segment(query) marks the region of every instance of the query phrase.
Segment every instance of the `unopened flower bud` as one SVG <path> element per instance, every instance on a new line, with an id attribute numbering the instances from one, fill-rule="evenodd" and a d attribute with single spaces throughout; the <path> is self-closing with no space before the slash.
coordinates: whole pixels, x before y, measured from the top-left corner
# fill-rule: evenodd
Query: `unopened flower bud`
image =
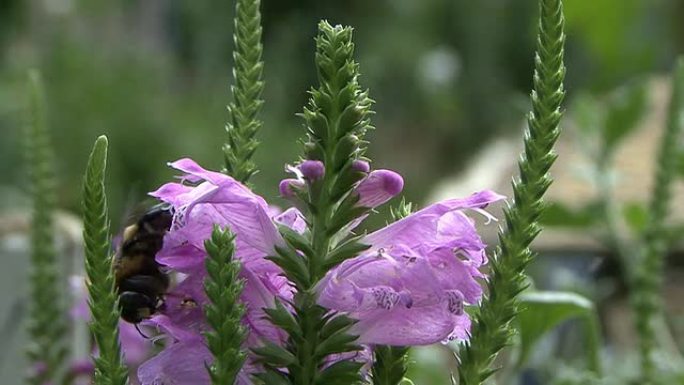
<path id="1" fill-rule="evenodd" d="M 299 169 L 304 177 L 310 181 L 314 181 L 319 179 L 323 177 L 325 173 L 325 167 L 322 161 L 316 160 L 305 160 L 299 165 Z"/>
<path id="2" fill-rule="evenodd" d="M 304 182 L 301 180 L 289 178 L 287 179 L 283 179 L 279 184 L 279 192 L 282 197 L 287 198 L 291 198 L 295 196 L 297 190 L 304 188 Z"/>
<path id="3" fill-rule="evenodd" d="M 370 170 L 370 165 L 368 162 L 361 160 L 354 160 L 352 164 L 352 169 L 355 171 L 364 173 L 368 173 Z"/>
<path id="4" fill-rule="evenodd" d="M 356 188 L 356 192 L 359 196 L 359 200 L 357 204 L 364 207 L 373 208 L 381 205 L 400 193 L 403 189 L 403 178 L 396 172 L 388 170 L 375 170 L 368 175 Z"/>

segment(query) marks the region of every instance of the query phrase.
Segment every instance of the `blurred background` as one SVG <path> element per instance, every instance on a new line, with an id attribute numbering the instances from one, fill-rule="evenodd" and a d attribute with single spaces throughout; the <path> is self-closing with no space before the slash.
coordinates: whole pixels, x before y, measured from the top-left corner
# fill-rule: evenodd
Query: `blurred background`
<path id="1" fill-rule="evenodd" d="M 23 123 L 25 119 L 26 70 L 39 68 L 46 83 L 49 122 L 56 156 L 59 206 L 67 212 L 79 214 L 81 178 L 93 140 L 104 132 L 110 139 L 108 190 L 113 229 L 124 228 L 130 211 L 145 200 L 145 194 L 173 176 L 165 163 L 189 155 L 207 168 L 219 168 L 232 65 L 233 1 L 121 0 L 98 2 L 79 0 L 0 0 L 0 199 L 2 257 L 9 268 L 0 271 L 1 331 L 10 337 L 12 346 L 21 346 L 21 328 L 15 328 L 26 300 L 24 218 L 29 208 L 27 178 L 21 151 Z M 262 144 L 255 157 L 262 170 L 253 180 L 258 193 L 284 206 L 277 198 L 277 182 L 284 176 L 283 165 L 296 161 L 301 148 L 297 141 L 303 135 L 302 122 L 296 115 L 307 101 L 307 90 L 317 83 L 313 59 L 317 20 L 353 25 L 362 83 L 376 101 L 374 123 L 378 130 L 370 133 L 369 155 L 377 168 L 394 168 L 406 178 L 406 199 L 418 203 L 486 188 L 505 189 L 513 173 L 530 92 L 537 16 L 537 0 L 482 0 L 262 1 L 265 73 Z M 566 0 L 568 127 L 564 151 L 573 155 L 591 148 L 593 123 L 586 120 L 626 98 L 643 98 L 626 108 L 638 112 L 626 117 L 623 126 L 644 127 L 629 131 L 637 151 L 647 139 L 659 137 L 669 92 L 662 78 L 672 68 L 675 56 L 684 49 L 684 2 L 675 0 Z M 595 287 L 582 293 L 597 301 L 618 297 L 624 288 L 619 267 L 610 264 L 612 250 L 599 241 L 587 241 L 586 232 L 547 238 L 539 245 L 544 257 L 535 267 L 539 287 L 565 289 Z M 432 366 L 454 365 L 446 347 L 415 351 L 415 384 L 448 384 L 448 376 L 434 377 Z M 625 171 L 644 164 L 644 171 L 619 190 L 638 191 L 623 202 L 647 198 L 648 186 L 641 178 L 650 174 L 654 151 L 626 154 Z M 574 165 L 561 158 L 568 171 L 552 199 L 565 200 L 578 210 L 593 202 L 583 191 L 581 175 L 574 183 Z M 24 370 L 13 352 L 2 352 L 0 370 L 12 379 Z M 602 328 L 607 328 L 614 317 L 630 324 L 619 315 L 602 317 Z M 560 361 L 563 349 L 547 347 Z M 539 382 L 541 369 L 525 381 Z M 616 336 L 617 345 L 631 343 Z M 594 276 L 615 278 L 605 283 Z M 640 215 L 637 207 L 628 219 Z M 580 348 L 569 356 L 582 356 Z"/>

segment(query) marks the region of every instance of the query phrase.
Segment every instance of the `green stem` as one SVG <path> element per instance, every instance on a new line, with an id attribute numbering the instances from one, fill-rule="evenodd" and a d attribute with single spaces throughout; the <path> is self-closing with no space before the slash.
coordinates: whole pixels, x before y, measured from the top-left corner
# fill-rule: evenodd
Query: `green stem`
<path id="1" fill-rule="evenodd" d="M 29 90 L 30 120 L 26 130 L 26 153 L 32 191 L 33 208 L 31 226 L 31 262 L 30 285 L 31 298 L 29 310 L 29 322 L 28 331 L 30 342 L 27 351 L 30 365 L 34 368 L 34 372 L 30 374 L 29 383 L 41 385 L 51 381 L 56 381 L 68 351 L 66 342 L 67 330 L 62 301 L 53 294 L 61 291 L 60 282 L 60 270 L 54 243 L 55 175 L 53 167 L 54 158 L 50 144 L 44 109 L 44 96 L 39 72 L 29 72 Z"/>
<path id="2" fill-rule="evenodd" d="M 672 96 L 670 104 L 668 121 L 661 143 L 658 154 L 656 175 L 651 196 L 649 220 L 644 233 L 644 252 L 637 266 L 632 286 L 632 300 L 636 321 L 636 328 L 639 338 L 639 350 L 641 358 L 641 369 L 642 381 L 653 381 L 656 374 L 655 360 L 653 354 L 656 347 L 655 329 L 654 320 L 663 313 L 661 294 L 663 284 L 662 279 L 664 272 L 664 261 L 667 251 L 665 235 L 666 231 L 665 221 L 671 203 L 672 191 L 672 185 L 676 172 L 676 166 L 679 153 L 678 145 L 681 139 L 682 126 L 684 125 L 684 59 L 680 59 L 675 70 L 672 83 Z"/>
<path id="3" fill-rule="evenodd" d="M 532 111 L 528 117 L 528 129 L 524 138 L 525 149 L 519 165 L 520 176 L 513 184 L 514 200 L 512 206 L 505 210 L 506 229 L 499 234 L 500 246 L 491 262 L 490 275 L 487 294 L 475 315 L 470 338 L 460 353 L 459 385 L 482 384 L 495 370 L 491 366 L 498 352 L 509 343 L 514 331 L 510 324 L 518 312 L 518 294 L 526 288 L 525 269 L 534 256 L 528 247 L 541 230 L 537 221 L 545 206 L 542 198 L 552 181 L 547 172 L 556 158 L 553 147 L 560 133 L 561 103 L 564 96 L 563 83 L 565 68 L 563 64 L 565 34 L 563 30 L 564 22 L 562 0 L 540 0 L 540 20 L 535 63 L 534 86 L 532 93 Z"/>
<path id="4" fill-rule="evenodd" d="M 90 328 L 99 351 L 99 356 L 95 360 L 95 385 L 125 385 L 127 381 L 127 370 L 123 363 L 120 345 L 118 328 L 120 313 L 112 266 L 114 256 L 110 253 L 109 224 L 104 184 L 108 141 L 105 136 L 100 136 L 96 141 L 88 161 L 83 186 L 83 213 L 85 257 L 85 266 L 90 309 L 92 317 Z"/>
<path id="5" fill-rule="evenodd" d="M 263 123 L 257 119 L 257 115 L 263 103 L 261 96 L 264 86 L 262 75 L 263 70 L 261 37 L 262 33 L 260 8 L 260 0 L 237 0 L 236 5 L 234 25 L 234 50 L 233 54 L 234 64 L 233 70 L 234 84 L 231 88 L 233 100 L 227 107 L 230 118 L 226 126 L 227 140 L 223 147 L 225 167 L 225 172 L 243 183 L 247 182 L 251 176 L 257 172 L 257 167 L 251 159 L 259 143 L 254 137 Z"/>

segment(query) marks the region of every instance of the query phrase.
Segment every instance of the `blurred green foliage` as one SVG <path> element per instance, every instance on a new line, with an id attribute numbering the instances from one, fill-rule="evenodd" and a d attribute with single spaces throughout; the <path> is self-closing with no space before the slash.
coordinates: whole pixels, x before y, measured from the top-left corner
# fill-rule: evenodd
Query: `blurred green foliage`
<path id="1" fill-rule="evenodd" d="M 195 2 L 172 0 L 138 2 L 126 0 L 93 3 L 83 0 L 5 0 L 0 3 L 0 162 L 5 177 L 0 192 L 21 202 L 2 200 L 1 207 L 24 205 L 20 192 L 26 184 L 17 145 L 22 103 L 21 81 L 28 66 L 42 70 L 47 84 L 50 122 L 54 130 L 60 180 L 59 198 L 61 206 L 76 209 L 80 174 L 91 140 L 104 132 L 111 140 L 111 172 L 109 179 L 114 226 L 120 225 L 118 217 L 171 175 L 163 163 L 188 155 L 208 167 L 220 167 L 219 138 L 223 131 L 229 94 L 232 42 L 232 2 Z M 318 19 L 354 25 L 363 86 L 370 87 L 377 102 L 376 131 L 372 133 L 370 153 L 377 166 L 395 168 L 406 176 L 408 198 L 419 202 L 435 179 L 461 170 L 469 155 L 491 136 L 507 132 L 518 133 L 530 83 L 536 12 L 536 0 L 466 0 L 322 1 L 304 0 L 295 2 L 263 2 L 266 78 L 264 126 L 259 138 L 265 143 L 255 156 L 263 171 L 253 180 L 259 192 L 273 198 L 285 163 L 296 161 L 297 139 L 302 136 L 301 121 L 295 115 L 305 103 L 307 90 L 315 81 L 312 40 Z M 566 3 L 569 34 L 569 89 L 590 88 L 593 92 L 610 88 L 633 76 L 666 68 L 676 50 L 684 45 L 680 22 L 684 7 L 676 0 L 606 0 L 599 2 L 579 0 Z"/>

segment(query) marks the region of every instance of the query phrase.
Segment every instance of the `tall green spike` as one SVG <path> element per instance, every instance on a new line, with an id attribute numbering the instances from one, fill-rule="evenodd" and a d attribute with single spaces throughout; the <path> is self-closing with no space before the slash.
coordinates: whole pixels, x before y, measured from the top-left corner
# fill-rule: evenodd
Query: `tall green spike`
<path id="1" fill-rule="evenodd" d="M 31 256 L 29 324 L 28 331 L 30 342 L 27 351 L 30 364 L 33 369 L 28 380 L 32 384 L 42 384 L 56 380 L 68 351 L 66 341 L 67 328 L 63 303 L 53 294 L 61 290 L 59 280 L 61 276 L 54 244 L 55 181 L 54 164 L 54 157 L 50 144 L 44 109 L 44 94 L 40 74 L 32 70 L 29 74 L 29 123 L 26 128 L 26 153 L 32 190 L 33 208 L 31 230 Z"/>
<path id="2" fill-rule="evenodd" d="M 109 224 L 104 184 L 108 142 L 106 136 L 100 136 L 96 141 L 88 161 L 83 184 L 83 234 L 85 250 L 85 267 L 92 320 L 89 326 L 99 351 L 99 356 L 95 360 L 95 385 L 125 385 L 127 381 L 127 370 L 123 363 L 119 339 L 118 325 L 120 314 L 113 272 L 113 256 L 110 249 Z"/>
<path id="3" fill-rule="evenodd" d="M 257 119 L 257 115 L 263 103 L 261 96 L 264 86 L 262 78 L 263 64 L 261 60 L 262 50 L 261 37 L 262 33 L 260 8 L 260 0 L 237 0 L 234 27 L 234 50 L 233 54 L 234 62 L 233 75 L 235 84 L 231 88 L 233 100 L 228 106 L 229 120 L 226 126 L 227 140 L 223 147 L 225 167 L 225 172 L 239 181 L 245 183 L 257 172 L 257 167 L 251 159 L 259 143 L 256 139 L 255 135 L 263 123 Z"/>
<path id="4" fill-rule="evenodd" d="M 667 253 L 666 238 L 667 231 L 665 223 L 672 199 L 672 183 L 677 172 L 678 157 L 681 152 L 682 131 L 684 124 L 684 58 L 680 58 L 674 72 L 672 82 L 672 93 L 667 124 L 659 149 L 656 174 L 651 197 L 648 221 L 644 235 L 645 245 L 643 255 L 637 266 L 632 287 L 632 303 L 635 313 L 636 327 L 639 340 L 639 350 L 641 358 L 641 373 L 644 383 L 654 378 L 656 368 L 653 354 L 656 346 L 654 320 L 662 314 L 662 304 L 661 295 L 664 270 L 664 259 Z"/>
<path id="5" fill-rule="evenodd" d="M 498 352 L 509 343 L 514 332 L 510 324 L 518 312 L 517 295 L 526 288 L 525 269 L 534 256 L 528 247 L 541 230 L 538 220 L 545 206 L 542 198 L 552 181 L 547 173 L 556 158 L 553 147 L 560 133 L 561 103 L 564 97 L 563 81 L 565 73 L 563 61 L 565 38 L 562 0 L 540 0 L 540 19 L 535 62 L 534 87 L 531 95 L 532 110 L 528 117 L 528 128 L 524 137 L 524 150 L 519 165 L 520 176 L 513 184 L 513 204 L 505 211 L 506 229 L 499 234 L 500 245 L 491 263 L 490 278 L 487 285 L 488 292 L 474 318 L 470 340 L 466 343 L 459 356 L 460 363 L 459 372 L 459 385 L 474 385 L 483 383 L 494 371 L 491 366 Z"/>

